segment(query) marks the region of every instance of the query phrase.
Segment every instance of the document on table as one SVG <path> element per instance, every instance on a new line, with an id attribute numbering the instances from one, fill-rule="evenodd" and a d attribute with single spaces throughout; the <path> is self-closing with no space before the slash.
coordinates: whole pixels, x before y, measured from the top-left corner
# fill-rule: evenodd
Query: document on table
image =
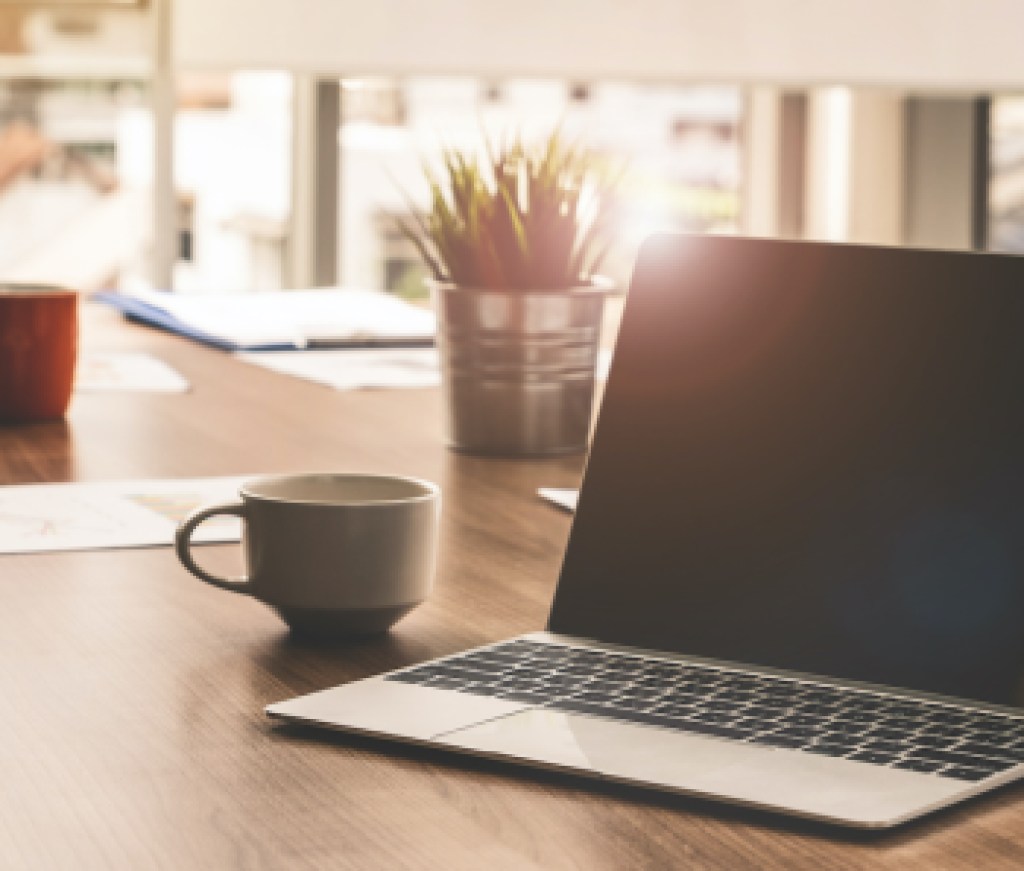
<path id="1" fill-rule="evenodd" d="M 439 355 L 436 348 L 376 348 L 372 349 L 344 349 L 300 351 L 245 352 L 237 354 L 238 359 L 281 373 L 298 377 L 341 390 L 396 388 L 418 388 L 437 387 L 441 382 Z M 606 379 L 611 357 L 610 351 L 601 350 L 598 358 L 597 375 L 598 379 Z"/>
<path id="2" fill-rule="evenodd" d="M 195 508 L 213 503 L 237 500 L 240 486 L 253 475 L 210 478 L 149 480 L 97 483 L 68 483 L 0 486 L 0 554 L 139 547 L 172 544 L 176 526 Z M 235 517 L 216 517 L 200 525 L 192 539 L 199 543 L 227 542 L 240 540 L 241 522 Z"/>
<path id="3" fill-rule="evenodd" d="M 239 359 L 280 373 L 295 376 L 341 390 L 388 388 L 415 388 L 436 387 L 441 383 L 437 349 L 433 348 L 379 348 L 374 349 L 316 350 L 297 352 L 284 351 L 245 353 L 237 355 Z"/>
<path id="4" fill-rule="evenodd" d="M 151 392 L 174 393 L 187 392 L 190 388 L 188 381 L 165 362 L 145 353 L 119 352 L 93 352 L 87 351 L 82 353 L 77 366 L 75 388 L 76 392 Z"/>
<path id="5" fill-rule="evenodd" d="M 141 290 L 128 293 L 99 292 L 93 298 L 116 308 L 132 318 L 226 350 L 239 351 L 303 349 L 319 346 L 367 346 L 430 345 L 434 339 L 436 320 L 431 310 L 410 303 L 394 295 L 376 290 L 326 288 L 320 289 L 206 294 Z"/>
<path id="6" fill-rule="evenodd" d="M 566 488 L 539 488 L 537 492 L 542 498 L 558 506 L 571 512 L 575 511 L 578 499 L 578 490 Z"/>

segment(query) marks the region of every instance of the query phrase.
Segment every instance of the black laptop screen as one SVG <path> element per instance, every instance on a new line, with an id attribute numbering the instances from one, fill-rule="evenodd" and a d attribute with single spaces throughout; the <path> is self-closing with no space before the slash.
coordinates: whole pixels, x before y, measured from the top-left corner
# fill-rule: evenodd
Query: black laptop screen
<path id="1" fill-rule="evenodd" d="M 549 625 L 556 632 L 643 647 L 859 680 L 1011 705 L 1024 705 L 1024 258 L 726 238 L 658 237 L 644 247 L 633 282 Z"/>

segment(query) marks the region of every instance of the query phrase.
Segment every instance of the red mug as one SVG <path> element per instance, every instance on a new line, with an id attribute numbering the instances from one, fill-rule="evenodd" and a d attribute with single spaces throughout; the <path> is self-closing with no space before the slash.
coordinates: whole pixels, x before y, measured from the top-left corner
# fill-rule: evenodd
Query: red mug
<path id="1" fill-rule="evenodd" d="M 73 291 L 49 285 L 0 284 L 0 423 L 17 423 L 61 418 L 67 410 L 73 386 L 78 342 L 78 294 Z"/>

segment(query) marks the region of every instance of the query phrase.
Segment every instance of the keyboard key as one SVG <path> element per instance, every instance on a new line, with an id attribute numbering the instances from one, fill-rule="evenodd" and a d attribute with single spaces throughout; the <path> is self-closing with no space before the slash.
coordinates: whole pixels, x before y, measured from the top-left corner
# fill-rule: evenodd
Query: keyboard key
<path id="1" fill-rule="evenodd" d="M 555 673 L 545 676 L 541 681 L 547 686 L 555 687 L 576 686 L 579 682 L 570 676 L 563 675 Z"/>
<path id="2" fill-rule="evenodd" d="M 955 739 L 965 734 L 964 728 L 958 725 L 942 724 L 929 724 L 920 730 L 918 737 L 924 736 L 933 737 L 931 736 Z"/>
<path id="3" fill-rule="evenodd" d="M 733 722 L 739 728 L 743 728 L 765 733 L 772 731 L 782 726 L 781 722 L 770 718 L 741 716 Z"/>
<path id="4" fill-rule="evenodd" d="M 915 746 L 929 747 L 941 749 L 947 749 L 958 740 L 956 737 L 951 737 L 947 735 L 936 735 L 924 733 L 912 735 L 911 740 Z"/>
<path id="5" fill-rule="evenodd" d="M 909 719 L 918 719 L 924 712 L 924 707 L 909 703 L 887 705 L 884 710 L 886 717 L 897 717 Z"/>
<path id="6" fill-rule="evenodd" d="M 864 694 L 851 700 L 855 709 L 876 712 L 881 716 L 888 712 L 891 703 L 891 699 L 885 696 L 872 694 Z"/>
<path id="7" fill-rule="evenodd" d="M 963 725 L 971 723 L 974 718 L 971 714 L 965 711 L 956 709 L 949 709 L 942 718 L 942 722 L 946 725 L 951 726 Z"/>
<path id="8" fill-rule="evenodd" d="M 982 728 L 974 728 L 970 727 L 965 729 L 964 736 L 967 740 L 977 741 L 982 743 L 991 744 L 1001 744 L 1005 742 L 1008 736 L 1005 731 Z"/>
<path id="9" fill-rule="evenodd" d="M 1001 732 L 1021 724 L 1019 720 L 1008 716 L 1003 716 L 985 712 L 987 713 L 980 713 L 970 719 L 971 725 L 984 729 Z"/>
<path id="10" fill-rule="evenodd" d="M 588 690 L 575 695 L 574 698 L 586 702 L 607 702 L 611 701 L 611 695 L 606 692 L 600 691 L 592 691 Z"/>
<path id="11" fill-rule="evenodd" d="M 944 767 L 944 763 L 938 762 L 933 760 L 909 758 L 905 758 L 894 763 L 893 767 L 924 773 L 931 773 L 936 772 Z"/>
<path id="12" fill-rule="evenodd" d="M 757 691 L 761 684 L 758 679 L 745 677 L 738 677 L 732 678 L 727 682 L 727 686 L 730 692 L 740 692 L 753 693 Z"/>
<path id="13" fill-rule="evenodd" d="M 705 709 L 713 711 L 720 711 L 724 712 L 736 710 L 738 706 L 733 702 L 729 700 L 722 699 L 718 696 L 703 700 L 702 704 Z"/>
<path id="14" fill-rule="evenodd" d="M 566 665 L 560 667 L 558 671 L 559 674 L 578 680 L 585 679 L 589 679 L 596 676 L 595 671 L 590 667 L 582 665 Z"/>
<path id="15" fill-rule="evenodd" d="M 691 706 L 671 704 L 659 705 L 651 709 L 652 712 L 662 714 L 667 716 L 682 717 L 687 717 L 691 716 L 695 713 L 695 709 Z"/>
<path id="16" fill-rule="evenodd" d="M 665 693 L 659 690 L 653 689 L 628 688 L 619 692 L 617 696 L 625 698 L 643 699 L 652 703 L 658 700 L 663 700 L 667 701 L 669 698 Z"/>
<path id="17" fill-rule="evenodd" d="M 496 696 L 500 691 L 491 684 L 477 683 L 469 683 L 464 685 L 460 691 L 470 694 L 488 696 Z"/>
<path id="18" fill-rule="evenodd" d="M 781 718 L 783 723 L 787 726 L 797 727 L 822 726 L 825 721 L 823 717 L 804 714 L 787 715 Z"/>
<path id="19" fill-rule="evenodd" d="M 632 683 L 636 681 L 637 676 L 633 670 L 625 667 L 604 667 L 597 675 L 598 679 L 619 682 L 625 682 Z"/>
<path id="20" fill-rule="evenodd" d="M 928 759 L 958 766 L 982 768 L 994 771 L 1012 767 L 1017 763 L 1007 760 L 998 760 L 961 752 L 941 750 L 932 748 L 916 748 L 910 755 L 914 758 Z"/>
<path id="21" fill-rule="evenodd" d="M 753 703 L 760 707 L 787 709 L 793 708 L 796 703 L 790 699 L 780 695 L 766 695 L 762 693 L 757 693 Z"/>
<path id="22" fill-rule="evenodd" d="M 802 738 L 805 742 L 821 736 L 822 731 L 820 727 L 788 726 L 782 728 L 776 729 L 772 734 L 779 736 L 785 736 L 798 738 Z"/>
<path id="23" fill-rule="evenodd" d="M 433 688 L 448 689 L 458 689 L 463 687 L 466 682 L 457 678 L 443 677 L 433 678 L 428 685 Z"/>
<path id="24" fill-rule="evenodd" d="M 555 645 L 541 643 L 534 645 L 531 649 L 531 658 L 542 659 L 549 661 L 563 660 L 569 656 L 571 652 L 571 648 Z"/>
<path id="25" fill-rule="evenodd" d="M 907 736 L 907 731 L 888 728 L 875 727 L 869 730 L 866 734 L 873 740 L 895 741 L 898 742 L 904 740 Z"/>
<path id="26" fill-rule="evenodd" d="M 542 705 L 550 701 L 550 695 L 543 693 L 524 690 L 515 690 L 500 693 L 499 697 L 505 700 L 533 704 Z"/>
<path id="27" fill-rule="evenodd" d="M 703 711 L 698 709 L 689 714 L 689 719 L 700 722 L 712 724 L 732 724 L 736 719 L 727 713 L 712 711 Z"/>
<path id="28" fill-rule="evenodd" d="M 522 660 L 522 656 L 512 653 L 496 651 L 482 651 L 474 655 L 474 660 L 478 663 L 499 666 L 513 666 Z"/>
<path id="29" fill-rule="evenodd" d="M 838 757 L 843 757 L 854 751 L 849 745 L 841 744 L 837 744 L 820 740 L 807 745 L 802 749 L 817 754 Z"/>
<path id="30" fill-rule="evenodd" d="M 978 781 L 990 776 L 994 773 L 992 770 L 965 766 L 949 766 L 938 772 L 943 776 L 954 778 L 967 781 Z"/>
<path id="31" fill-rule="evenodd" d="M 890 753 L 894 755 L 898 755 L 907 749 L 906 745 L 900 742 L 873 740 L 867 740 L 862 745 L 863 749 L 868 751 L 877 752 Z"/>
<path id="32" fill-rule="evenodd" d="M 637 660 L 644 674 L 652 674 L 666 676 L 682 675 L 687 671 L 685 666 L 679 664 L 664 662 L 649 662 L 645 663 L 641 660 Z M 634 672 L 634 663 L 627 662 L 622 665 L 628 668 Z"/>
<path id="33" fill-rule="evenodd" d="M 674 690 L 665 695 L 666 701 L 670 701 L 679 704 L 693 704 L 702 700 L 706 697 L 701 693 L 683 692 Z"/>
<path id="34" fill-rule="evenodd" d="M 727 725 L 715 724 L 696 720 L 692 718 L 682 718 L 668 717 L 660 715 L 639 713 L 632 721 L 643 724 L 652 725 L 709 736 L 742 740 L 749 738 L 753 733 Z"/>
<path id="35" fill-rule="evenodd" d="M 864 724 L 837 719 L 833 719 L 826 723 L 829 732 L 835 734 L 862 735 L 867 731 Z"/>
<path id="36" fill-rule="evenodd" d="M 600 651 L 574 648 L 569 656 L 569 660 L 573 662 L 591 664 L 606 661 L 611 655 Z"/>
<path id="37" fill-rule="evenodd" d="M 874 724 L 878 722 L 879 718 L 879 713 L 870 710 L 856 709 L 850 710 L 841 710 L 836 716 L 846 722 L 858 724 Z"/>
<path id="38" fill-rule="evenodd" d="M 388 675 L 387 679 L 400 682 L 414 684 L 419 684 L 425 682 L 429 676 L 425 676 L 418 670 L 412 670 Z"/>
<path id="39" fill-rule="evenodd" d="M 507 689 L 533 689 L 541 687 L 537 682 L 528 680 L 522 680 L 514 678 L 503 678 L 495 683 L 497 686 Z"/>
<path id="40" fill-rule="evenodd" d="M 922 711 L 921 716 L 929 722 L 943 722 L 950 709 L 941 705 L 933 704 L 922 704 Z"/>
<path id="41" fill-rule="evenodd" d="M 622 699 L 616 698 L 614 702 L 615 706 L 628 710 L 637 711 L 649 711 L 653 710 L 651 701 L 644 699 Z M 680 716 L 681 713 L 674 711 L 656 711 L 670 716 Z"/>
<path id="42" fill-rule="evenodd" d="M 854 761 L 864 762 L 877 765 L 887 765 L 895 761 L 899 757 L 894 753 L 862 750 L 846 757 Z"/>
<path id="43" fill-rule="evenodd" d="M 820 738 L 821 742 L 826 742 L 851 748 L 859 747 L 863 741 L 863 736 L 860 734 L 852 734 L 832 731 L 826 727 Z"/>
<path id="44" fill-rule="evenodd" d="M 1020 749 L 1015 750 L 1005 746 L 969 741 L 957 746 L 954 752 L 967 754 L 992 759 L 1010 760 L 1016 763 L 1024 762 L 1024 750 Z"/>
<path id="45" fill-rule="evenodd" d="M 830 710 L 834 710 L 834 706 L 840 703 L 844 700 L 844 694 L 837 690 L 817 688 L 806 697 L 809 703 L 815 703 L 827 706 Z"/>
<path id="46" fill-rule="evenodd" d="M 549 670 L 531 663 L 526 663 L 515 668 L 514 674 L 520 677 L 530 676 L 531 677 L 538 677 L 547 676 Z"/>
<path id="47" fill-rule="evenodd" d="M 718 694 L 717 698 L 730 702 L 737 708 L 749 705 L 757 702 L 759 697 L 753 692 L 734 690 L 730 690 Z"/>
<path id="48" fill-rule="evenodd" d="M 808 744 L 808 739 L 803 737 L 798 737 L 780 734 L 768 733 L 770 734 L 757 735 L 751 739 L 751 743 L 763 744 L 770 746 L 792 749 L 802 748 Z"/>
<path id="49" fill-rule="evenodd" d="M 899 717 L 885 716 L 876 719 L 875 724 L 877 728 L 885 729 L 899 732 L 905 735 L 920 730 L 926 726 L 927 722 L 923 720 L 913 720 Z"/>
<path id="50" fill-rule="evenodd" d="M 488 671 L 475 668 L 460 667 L 460 668 L 451 670 L 451 674 L 456 675 L 466 680 L 489 680 L 494 677 L 494 673 Z"/>
<path id="51" fill-rule="evenodd" d="M 600 690 L 608 692 L 620 692 L 625 690 L 630 687 L 629 681 L 625 679 L 621 680 L 610 680 L 600 676 L 589 682 L 587 688 L 590 690 Z"/>
<path id="52" fill-rule="evenodd" d="M 795 706 L 794 710 L 798 712 L 802 715 L 807 715 L 815 717 L 819 719 L 826 717 L 832 716 L 835 712 L 834 706 L 827 705 L 816 702 L 804 702 Z"/>
<path id="53" fill-rule="evenodd" d="M 788 699 L 794 696 L 793 687 L 777 685 L 767 685 L 761 690 L 761 694 L 766 697 L 781 699 Z"/>

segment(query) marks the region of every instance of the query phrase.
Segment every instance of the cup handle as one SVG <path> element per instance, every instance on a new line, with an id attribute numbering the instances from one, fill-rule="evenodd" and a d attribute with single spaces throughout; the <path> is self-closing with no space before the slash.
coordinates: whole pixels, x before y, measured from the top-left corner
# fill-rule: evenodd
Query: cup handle
<path id="1" fill-rule="evenodd" d="M 207 519 L 216 515 L 233 515 L 245 519 L 244 503 L 224 503 L 203 508 L 192 512 L 177 529 L 175 535 L 175 547 L 178 558 L 187 570 L 199 579 L 219 588 L 245 594 L 251 594 L 251 580 L 246 577 L 228 579 L 213 575 L 203 569 L 195 562 L 191 550 L 191 536 L 198 525 Z"/>

